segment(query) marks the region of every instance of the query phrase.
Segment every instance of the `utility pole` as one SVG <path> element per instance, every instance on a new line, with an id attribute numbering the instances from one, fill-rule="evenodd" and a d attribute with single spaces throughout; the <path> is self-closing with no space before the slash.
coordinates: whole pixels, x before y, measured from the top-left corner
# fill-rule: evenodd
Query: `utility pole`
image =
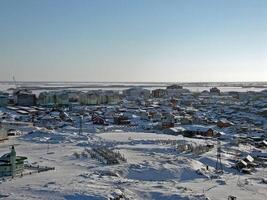
<path id="1" fill-rule="evenodd" d="M 49 140 L 47 140 L 47 154 L 49 154 L 50 149 Z"/>
<path id="2" fill-rule="evenodd" d="M 222 154 L 221 145 L 221 141 L 220 143 L 219 139 L 217 139 L 217 157 L 216 168 L 216 172 L 219 173 L 223 173 L 223 168 L 221 160 L 221 152 Z"/>
<path id="3" fill-rule="evenodd" d="M 83 117 L 84 116 L 80 115 L 79 128 L 79 135 L 83 134 L 82 133 L 83 125 Z"/>

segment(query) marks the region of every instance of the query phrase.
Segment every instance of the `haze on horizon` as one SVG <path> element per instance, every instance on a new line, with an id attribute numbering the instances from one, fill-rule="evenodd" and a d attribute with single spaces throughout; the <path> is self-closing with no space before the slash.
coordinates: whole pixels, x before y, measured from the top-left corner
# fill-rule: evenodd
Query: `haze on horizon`
<path id="1" fill-rule="evenodd" d="M 132 81 L 172 82 L 177 81 L 183 82 L 232 81 L 267 81 L 267 0 L 223 0 L 219 1 L 207 0 L 137 0 L 133 1 L 127 0 L 90 0 L 49 0 L 45 1 L 31 0 L 0 0 L 0 81 L 11 80 L 14 75 L 18 81 Z"/>

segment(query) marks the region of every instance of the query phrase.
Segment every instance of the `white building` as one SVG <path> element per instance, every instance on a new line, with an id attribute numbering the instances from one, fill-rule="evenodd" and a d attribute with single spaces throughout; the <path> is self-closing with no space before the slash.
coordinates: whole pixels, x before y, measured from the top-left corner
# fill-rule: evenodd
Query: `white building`
<path id="1" fill-rule="evenodd" d="M 79 99 L 80 104 L 85 105 L 97 105 L 101 104 L 101 98 L 99 94 L 97 94 L 97 91 L 89 91 L 85 93 L 81 93 Z M 102 97 L 102 101 L 104 100 Z"/>
<path id="2" fill-rule="evenodd" d="M 80 104 L 85 105 L 94 105 L 107 104 L 114 105 L 118 104 L 121 100 L 119 93 L 114 91 L 106 91 L 99 90 L 95 91 L 89 91 L 86 93 L 81 93 L 80 96 L 79 100 Z"/>
<path id="3" fill-rule="evenodd" d="M 69 100 L 69 96 L 67 92 L 65 91 L 62 91 L 58 92 L 44 92 L 40 93 L 40 94 L 38 98 L 38 104 L 44 106 L 64 105 L 68 105 L 70 104 Z"/>
<path id="4" fill-rule="evenodd" d="M 146 89 L 139 87 L 132 87 L 134 88 L 130 88 L 123 91 L 123 95 L 129 100 L 135 100 L 139 98 L 141 98 L 146 99 L 150 97 L 150 91 Z"/>
<path id="5" fill-rule="evenodd" d="M 186 93 L 190 93 L 191 92 L 187 89 L 168 89 L 166 90 L 167 92 L 167 96 L 170 97 L 177 97 L 181 96 L 181 95 Z"/>

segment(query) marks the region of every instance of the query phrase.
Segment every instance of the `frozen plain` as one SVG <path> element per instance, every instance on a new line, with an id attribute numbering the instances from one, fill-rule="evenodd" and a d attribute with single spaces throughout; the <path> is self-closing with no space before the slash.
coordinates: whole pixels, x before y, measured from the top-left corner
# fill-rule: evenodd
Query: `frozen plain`
<path id="1" fill-rule="evenodd" d="M 194 200 L 207 198 L 216 200 L 227 199 L 230 194 L 242 200 L 248 200 L 252 199 L 259 200 L 267 199 L 267 185 L 262 183 L 262 178 L 267 177 L 267 171 L 261 169 L 252 175 L 241 174 L 231 167 L 235 158 L 231 153 L 223 153 L 222 162 L 225 173 L 219 176 L 213 171 L 216 164 L 216 148 L 206 153 L 199 155 L 178 152 L 175 143 L 191 143 L 197 145 L 208 143 L 204 140 L 185 138 L 181 136 L 173 136 L 153 133 L 131 132 L 84 133 L 80 135 L 69 132 L 48 132 L 36 130 L 33 134 L 12 138 L 6 142 L 0 144 L 0 150 L 1 154 L 9 151 L 9 146 L 15 144 L 18 155 L 27 156 L 29 163 L 37 163 L 44 166 L 55 167 L 55 170 L 41 173 L 36 173 L 13 179 L 6 178 L 0 182 L 0 198 L 11 200 L 15 199 L 22 200 L 40 199 L 71 200 L 85 200 L 89 199 L 96 200 L 107 199 L 123 192 L 125 199 L 148 199 L 163 200 L 190 199 Z M 103 146 L 120 152 L 128 161 L 117 165 L 105 165 L 87 155 L 85 149 Z M 250 147 L 241 145 L 237 147 L 232 147 L 231 152 L 236 150 L 244 152 L 248 151 Z M 208 142 L 216 144 L 215 140 Z M 210 169 L 205 169 L 208 164 Z"/>

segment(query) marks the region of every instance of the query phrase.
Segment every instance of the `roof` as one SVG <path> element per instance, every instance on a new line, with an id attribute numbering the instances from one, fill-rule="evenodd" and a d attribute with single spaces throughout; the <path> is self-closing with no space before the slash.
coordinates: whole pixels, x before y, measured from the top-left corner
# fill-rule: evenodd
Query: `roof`
<path id="1" fill-rule="evenodd" d="M 0 164 L 1 162 L 4 163 L 10 162 L 10 153 L 8 153 L 4 154 L 4 155 L 0 157 Z M 26 157 L 20 156 L 16 156 L 16 161 L 26 160 L 28 158 Z"/>
<path id="2" fill-rule="evenodd" d="M 237 163 L 240 164 L 244 164 L 242 165 L 247 166 L 247 163 L 243 160 L 241 160 Z"/>
<path id="3" fill-rule="evenodd" d="M 171 85 L 170 85 L 165 88 L 167 89 L 183 89 L 183 86 L 175 84 Z"/>
<path id="4" fill-rule="evenodd" d="M 5 160 L 10 159 L 10 153 L 7 153 L 5 154 L 0 157 L 0 161 L 1 161 Z"/>
<path id="5" fill-rule="evenodd" d="M 184 128 L 188 131 L 201 132 L 205 132 L 209 130 L 209 129 L 213 129 L 213 126 L 209 126 L 197 125 L 184 125 L 183 128 Z"/>
<path id="6" fill-rule="evenodd" d="M 182 132 L 186 130 L 185 128 L 181 127 L 173 127 L 168 129 L 174 132 Z"/>
<path id="7" fill-rule="evenodd" d="M 251 156 L 249 155 L 245 157 L 246 160 L 250 162 L 253 162 L 254 160 L 255 159 Z"/>
<path id="8" fill-rule="evenodd" d="M 217 122 L 227 123 L 231 124 L 233 123 L 228 120 L 226 119 L 221 119 Z"/>

